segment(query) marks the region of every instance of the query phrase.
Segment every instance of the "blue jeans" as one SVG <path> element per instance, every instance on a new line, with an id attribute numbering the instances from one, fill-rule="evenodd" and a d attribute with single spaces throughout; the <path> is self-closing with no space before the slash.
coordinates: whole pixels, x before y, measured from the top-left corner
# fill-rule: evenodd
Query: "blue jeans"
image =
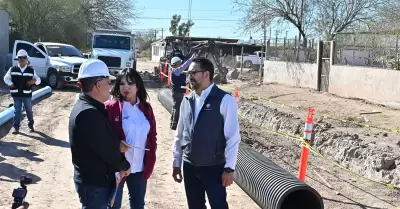
<path id="1" fill-rule="evenodd" d="M 19 130 L 20 126 L 21 119 L 22 105 L 23 104 L 27 115 L 28 121 L 28 127 L 32 129 L 34 124 L 32 106 L 31 97 L 26 97 L 28 98 L 22 97 L 13 97 L 15 113 L 14 111 L 14 118 L 13 127 L 17 130 Z"/>
<path id="2" fill-rule="evenodd" d="M 79 196 L 79 199 L 82 205 L 82 209 L 109 209 L 109 204 L 111 197 L 113 188 L 108 188 L 106 187 L 104 188 L 92 186 L 80 184 L 75 183 L 75 188 Z"/>
<path id="3" fill-rule="evenodd" d="M 184 161 L 183 166 L 184 185 L 189 209 L 204 209 L 206 200 L 205 199 L 205 193 L 207 195 L 211 209 L 228 209 L 227 196 L 226 188 L 222 184 L 222 174 L 224 169 L 224 165 L 197 167 L 196 167 Z"/>
<path id="4" fill-rule="evenodd" d="M 145 197 L 147 185 L 147 180 L 143 178 L 143 172 L 140 172 L 136 173 L 131 173 L 126 179 L 126 183 L 128 187 L 129 195 L 130 209 L 144 209 L 145 201 Z M 123 189 L 124 185 L 125 184 L 119 184 L 114 204 L 112 208 L 113 209 L 120 209 L 122 204 Z"/>

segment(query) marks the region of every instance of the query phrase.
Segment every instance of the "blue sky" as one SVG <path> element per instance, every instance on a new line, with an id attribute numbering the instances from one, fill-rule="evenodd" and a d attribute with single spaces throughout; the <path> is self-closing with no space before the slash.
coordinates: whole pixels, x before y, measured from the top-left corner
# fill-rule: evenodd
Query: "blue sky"
<path id="1" fill-rule="evenodd" d="M 191 17 L 195 23 L 192 29 L 191 36 L 204 37 L 217 37 L 241 39 L 248 40 L 250 36 L 249 34 L 245 35 L 239 28 L 239 20 L 242 14 L 233 10 L 232 0 L 192 0 L 192 4 Z M 157 37 L 161 38 L 161 29 L 164 28 L 164 36 L 171 35 L 169 31 L 170 21 L 172 15 L 177 14 L 181 15 L 183 20 L 180 22 L 187 20 L 188 16 L 189 0 L 172 0 L 168 1 L 156 0 L 135 0 L 135 7 L 138 13 L 139 18 L 135 21 L 134 21 L 129 29 L 133 29 L 135 31 L 144 31 L 153 28 L 159 30 Z M 290 29 L 271 26 L 272 34 L 274 38 L 277 29 L 279 34 L 278 37 L 283 37 L 288 30 L 288 37 L 294 37 L 297 32 L 295 29 Z M 260 40 L 264 38 L 261 30 L 260 32 L 252 35 L 253 39 Z M 269 30 L 266 35 L 269 36 Z M 208 19 L 206 20 L 198 20 L 200 19 Z"/>

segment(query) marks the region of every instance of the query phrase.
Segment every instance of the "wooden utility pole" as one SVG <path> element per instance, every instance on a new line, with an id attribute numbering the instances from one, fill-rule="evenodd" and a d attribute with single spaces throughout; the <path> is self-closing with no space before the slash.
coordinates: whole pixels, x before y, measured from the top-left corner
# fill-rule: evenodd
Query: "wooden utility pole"
<path id="1" fill-rule="evenodd" d="M 264 12 L 263 19 L 263 25 L 264 39 L 264 46 L 266 46 L 266 36 L 267 31 L 266 27 L 267 29 L 266 24 L 266 15 Z"/>

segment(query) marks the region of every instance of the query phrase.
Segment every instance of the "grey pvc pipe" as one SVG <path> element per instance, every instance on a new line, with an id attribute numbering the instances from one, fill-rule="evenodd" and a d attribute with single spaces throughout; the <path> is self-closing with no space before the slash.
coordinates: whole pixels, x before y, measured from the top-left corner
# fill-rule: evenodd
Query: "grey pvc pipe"
<path id="1" fill-rule="evenodd" d="M 324 207 L 323 201 L 319 193 L 314 189 L 301 181 L 287 171 L 283 169 L 244 143 L 240 143 L 238 154 L 238 157 L 234 179 L 235 181 L 257 205 L 264 209 L 323 209 Z M 170 89 L 162 89 L 158 95 L 158 100 L 171 114 L 173 101 Z"/>

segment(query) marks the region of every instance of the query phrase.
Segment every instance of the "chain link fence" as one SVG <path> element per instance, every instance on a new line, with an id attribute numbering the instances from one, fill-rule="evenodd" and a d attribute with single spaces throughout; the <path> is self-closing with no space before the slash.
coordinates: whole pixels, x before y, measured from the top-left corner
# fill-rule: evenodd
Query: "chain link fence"
<path id="1" fill-rule="evenodd" d="M 297 37 L 291 39 L 285 38 L 281 38 L 275 37 L 277 38 L 269 40 L 267 44 L 267 48 L 269 49 L 267 57 L 268 60 L 275 60 L 293 62 L 299 62 L 316 63 L 317 47 L 317 42 L 314 40 L 300 40 L 300 48 L 299 46 Z"/>
<path id="2" fill-rule="evenodd" d="M 399 60 L 399 34 L 370 33 L 364 33 L 355 33 L 337 34 L 336 39 L 336 47 L 337 55 L 336 64 L 357 66 L 361 66 L 381 68 L 387 69 L 398 70 Z"/>

